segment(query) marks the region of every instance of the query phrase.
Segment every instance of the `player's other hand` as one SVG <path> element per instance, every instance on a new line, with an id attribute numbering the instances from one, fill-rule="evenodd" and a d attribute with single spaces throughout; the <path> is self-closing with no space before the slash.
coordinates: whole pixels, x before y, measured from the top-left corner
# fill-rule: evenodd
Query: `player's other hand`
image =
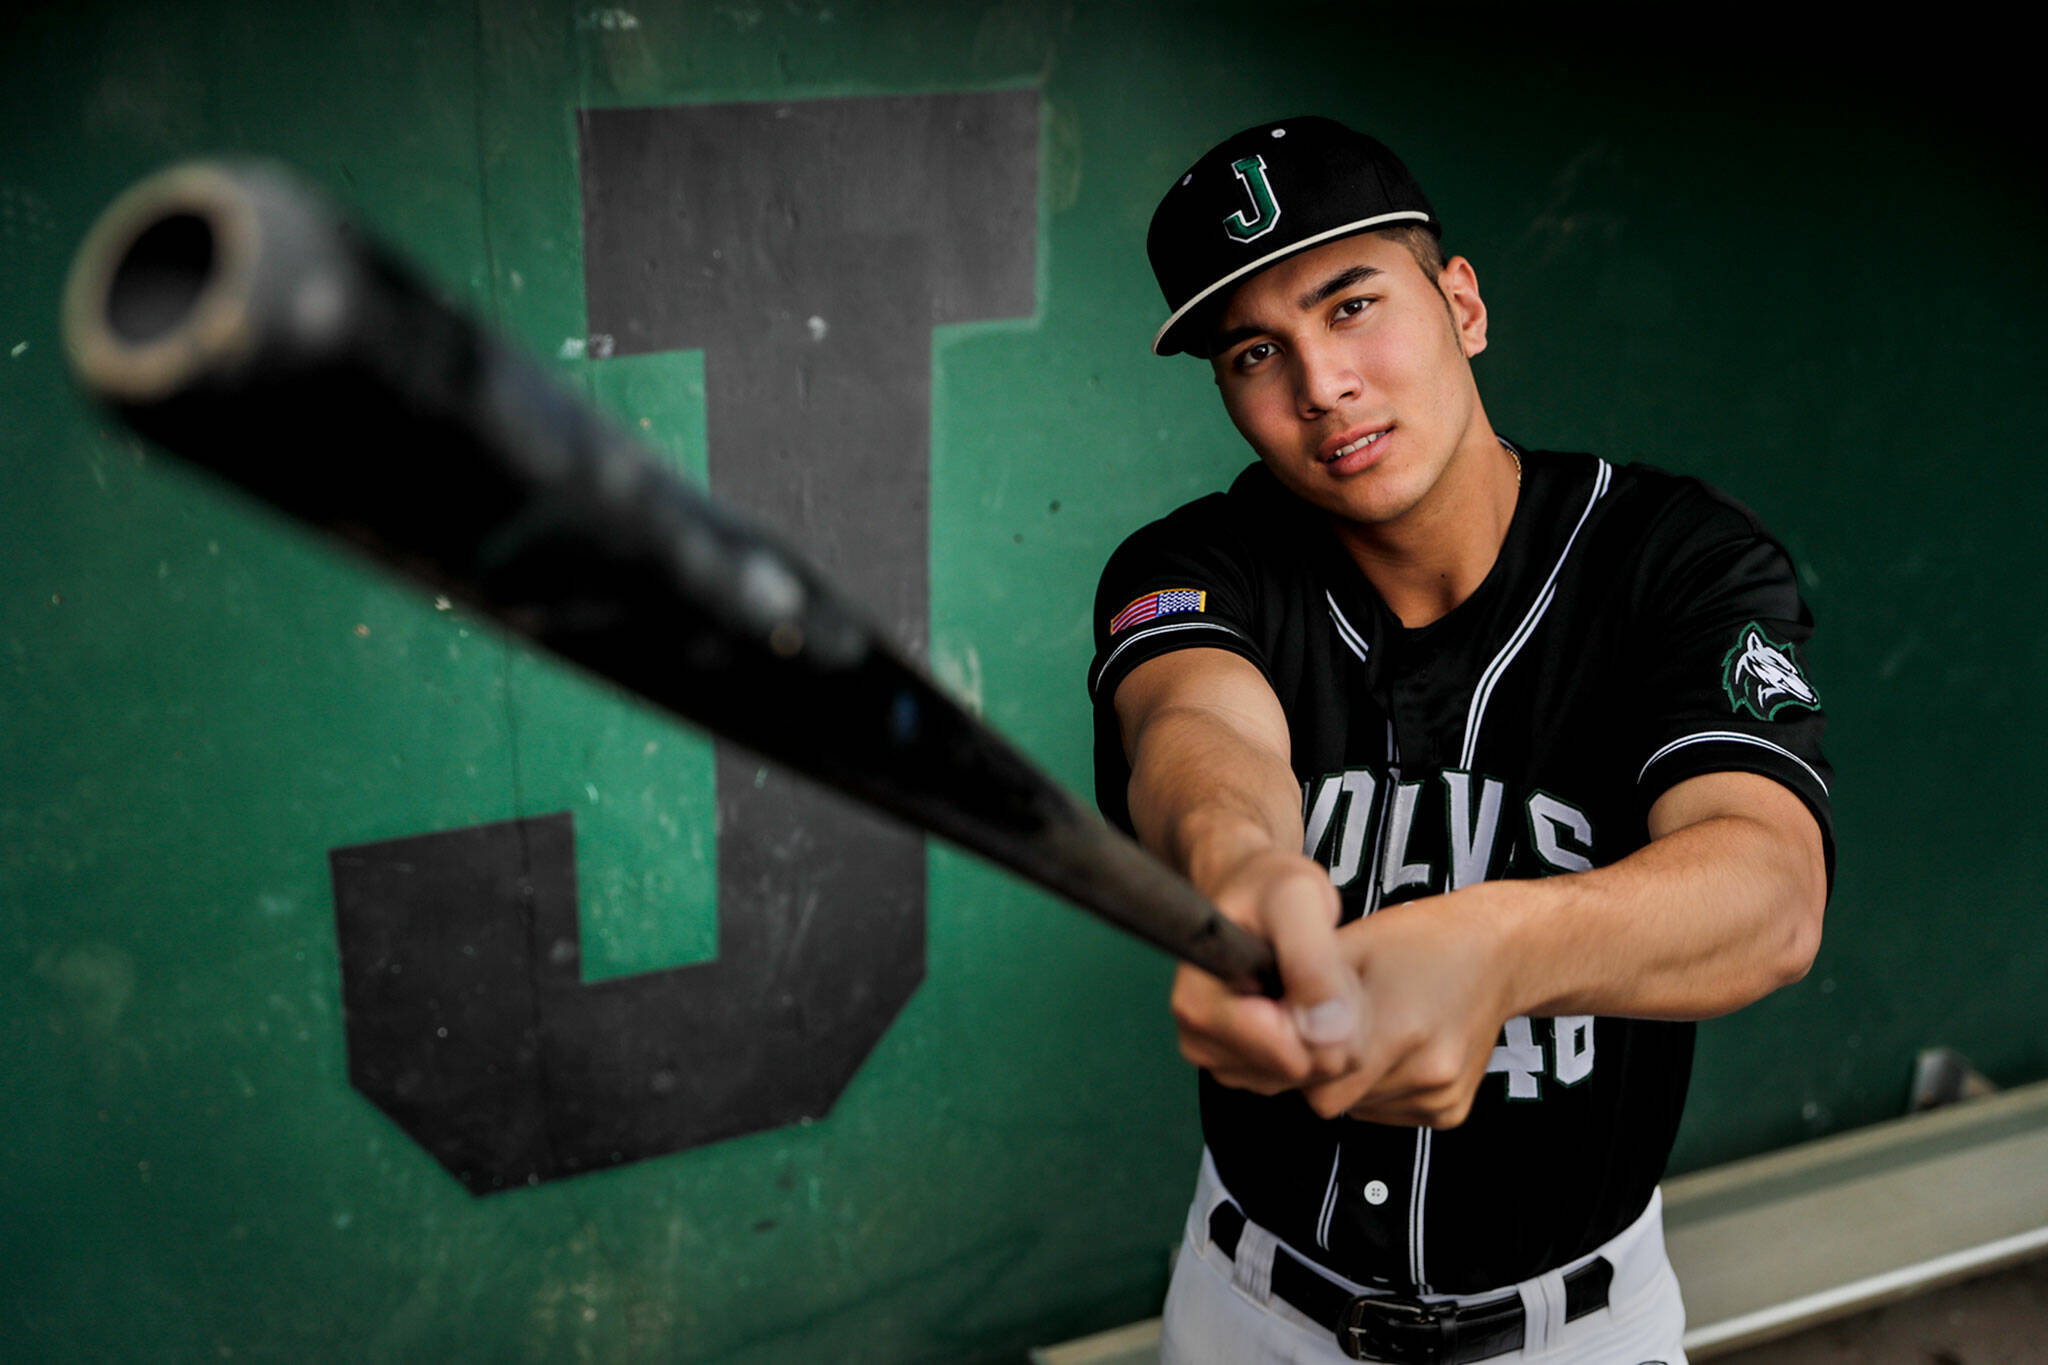
<path id="1" fill-rule="evenodd" d="M 1462 1123 L 1469 1113 L 1506 1017 L 1512 1012 L 1506 943 L 1488 909 L 1512 884 L 1494 883 L 1389 908 L 1345 926 L 1339 935 L 1343 953 L 1356 972 L 1365 1006 L 1361 1032 L 1365 1042 L 1350 1073 L 1306 1086 L 1306 1099 L 1324 1117 L 1345 1113 L 1359 1119 L 1399 1126 L 1450 1128 Z"/>
<path id="2" fill-rule="evenodd" d="M 1183 1055 L 1227 1085 L 1268 1094 L 1342 1077 L 1356 1068 L 1361 1050 L 1362 998 L 1356 971 L 1339 948 L 1337 932 L 1339 896 L 1324 867 L 1299 854 L 1268 849 L 1251 853 L 1204 877 L 1202 888 L 1227 916 L 1273 943 L 1286 995 L 1281 1001 L 1239 994 L 1199 969 L 1182 966 L 1177 975 L 1171 1001 Z"/>

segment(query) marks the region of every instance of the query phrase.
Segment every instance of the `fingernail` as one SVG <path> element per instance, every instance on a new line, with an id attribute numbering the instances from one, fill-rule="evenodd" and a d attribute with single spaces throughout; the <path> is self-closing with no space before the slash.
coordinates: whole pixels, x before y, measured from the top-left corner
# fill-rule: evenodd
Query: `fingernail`
<path id="1" fill-rule="evenodd" d="M 1326 1000 L 1310 1007 L 1295 1010 L 1296 1027 L 1307 1041 L 1318 1044 L 1332 1044 L 1344 1041 L 1352 1032 L 1355 1014 L 1350 1001 L 1340 997 Z"/>

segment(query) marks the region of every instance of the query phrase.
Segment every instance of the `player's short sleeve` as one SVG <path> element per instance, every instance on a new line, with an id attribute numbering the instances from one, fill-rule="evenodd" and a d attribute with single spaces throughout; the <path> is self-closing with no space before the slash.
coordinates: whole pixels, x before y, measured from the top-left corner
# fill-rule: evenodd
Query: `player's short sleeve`
<path id="1" fill-rule="evenodd" d="M 1634 586 L 1630 628 L 1643 679 L 1631 741 L 1641 810 L 1645 813 L 1662 793 L 1693 776 L 1722 771 L 1749 771 L 1772 778 L 1802 797 L 1820 826 L 1832 886 L 1834 854 L 1830 791 L 1832 772 L 1820 748 L 1826 719 L 1806 654 L 1815 623 L 1800 593 L 1792 559 L 1744 507 L 1694 484 L 1694 492 L 1653 520 L 1642 576 Z"/>
<path id="2" fill-rule="evenodd" d="M 1097 803 L 1108 821 L 1129 832 L 1132 828 L 1126 799 L 1130 773 L 1113 704 L 1118 685 L 1141 663 L 1177 650 L 1196 647 L 1224 649 L 1246 658 L 1270 677 L 1267 640 L 1261 629 L 1261 564 L 1246 534 L 1241 500 L 1218 494 L 1201 499 L 1132 534 L 1112 556 L 1102 574 L 1094 602 L 1093 624 L 1096 649 L 1087 680 L 1095 714 L 1094 747 Z"/>
<path id="3" fill-rule="evenodd" d="M 1088 675 L 1089 694 L 1099 708 L 1110 704 L 1119 683 L 1142 662 L 1183 648 L 1219 648 L 1242 655 L 1264 671 L 1267 665 L 1257 623 L 1256 561 L 1225 497 L 1217 495 L 1194 502 L 1131 535 L 1111 557 L 1100 579 L 1094 603 L 1093 624 L 1096 650 Z"/>

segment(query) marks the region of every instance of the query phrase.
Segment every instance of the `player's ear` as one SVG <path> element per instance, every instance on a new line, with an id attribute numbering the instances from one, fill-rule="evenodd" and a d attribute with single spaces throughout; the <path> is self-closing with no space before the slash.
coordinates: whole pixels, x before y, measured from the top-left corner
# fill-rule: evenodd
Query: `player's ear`
<path id="1" fill-rule="evenodd" d="M 1476 274 L 1468 259 L 1455 255 L 1445 264 L 1438 277 L 1437 285 L 1446 302 L 1464 354 L 1469 358 L 1485 350 L 1487 343 L 1487 310 L 1479 291 Z"/>

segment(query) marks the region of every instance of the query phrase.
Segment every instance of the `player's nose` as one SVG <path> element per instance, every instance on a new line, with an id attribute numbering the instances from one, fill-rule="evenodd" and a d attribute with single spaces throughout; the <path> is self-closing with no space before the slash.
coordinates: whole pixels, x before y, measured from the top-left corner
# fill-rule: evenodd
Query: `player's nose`
<path id="1" fill-rule="evenodd" d="M 1300 346 L 1296 354 L 1297 401 L 1302 417 L 1312 419 L 1358 398 L 1362 392 L 1363 382 L 1351 360 L 1340 348 L 1327 345 Z"/>

